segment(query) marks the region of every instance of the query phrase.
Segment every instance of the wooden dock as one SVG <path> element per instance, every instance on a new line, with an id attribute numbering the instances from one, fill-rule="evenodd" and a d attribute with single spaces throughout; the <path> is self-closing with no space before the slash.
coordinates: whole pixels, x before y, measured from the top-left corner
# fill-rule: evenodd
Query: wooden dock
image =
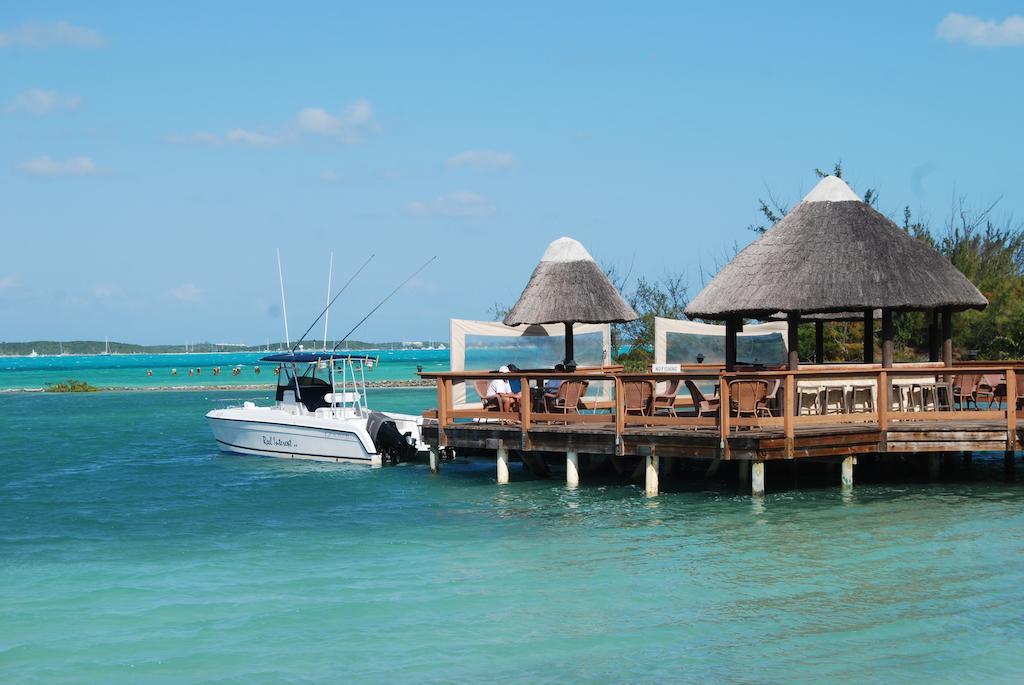
<path id="1" fill-rule="evenodd" d="M 438 410 L 425 413 L 424 439 L 432 448 L 431 465 L 437 467 L 437 450 L 450 449 L 463 454 L 495 454 L 498 482 L 507 482 L 510 450 L 525 460 L 536 455 L 548 460 L 554 455 L 564 455 L 568 482 L 579 483 L 579 455 L 602 455 L 639 458 L 645 462 L 647 493 L 657 494 L 660 460 L 695 459 L 744 462 L 743 469 L 749 465 L 753 494 L 764 493 L 764 463 L 780 460 L 834 461 L 842 464 L 842 484 L 851 488 L 857 455 L 929 454 L 937 460 L 946 454 L 998 451 L 1010 461 L 1024 438 L 1024 429 L 1018 427 L 1017 374 L 1024 370 L 1008 363 L 1000 368 L 991 364 L 975 367 L 963 366 L 950 370 L 924 365 L 893 368 L 808 369 L 749 372 L 686 372 L 675 374 L 578 373 L 574 374 L 516 374 L 524 389 L 553 376 L 606 384 L 613 390 L 602 411 L 558 414 L 537 411 L 534 402 L 521 402 L 519 412 L 494 412 L 471 406 L 458 408 L 452 404 L 453 383 L 495 377 L 493 373 L 424 374 L 438 382 Z M 738 417 L 722 410 L 715 416 L 696 417 L 682 402 L 676 416 L 627 413 L 623 405 L 624 383 L 672 381 L 675 377 L 718 382 L 723 407 L 729 407 L 729 388 L 737 381 L 772 378 L 779 380 L 778 416 Z M 875 386 L 875 399 L 863 411 L 826 414 L 800 414 L 796 387 L 839 379 Z M 998 375 L 997 400 L 991 407 L 970 409 L 952 401 L 956 376 L 971 373 Z M 906 377 L 933 388 L 934 402 L 908 407 L 894 399 Z M 907 380 L 912 394 L 916 386 Z"/>

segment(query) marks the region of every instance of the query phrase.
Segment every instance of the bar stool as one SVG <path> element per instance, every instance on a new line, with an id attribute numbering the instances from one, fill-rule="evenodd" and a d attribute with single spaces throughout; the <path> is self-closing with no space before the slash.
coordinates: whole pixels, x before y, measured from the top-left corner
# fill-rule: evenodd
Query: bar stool
<path id="1" fill-rule="evenodd" d="M 874 411 L 874 387 L 870 385 L 851 385 L 851 395 L 849 409 L 850 413 L 869 413 Z M 861 407 L 863 408 L 858 409 L 858 401 L 862 402 Z"/>
<path id="2" fill-rule="evenodd" d="M 815 388 L 804 387 L 802 388 L 798 386 L 796 392 L 798 400 L 798 415 L 814 415 L 821 414 L 821 396 L 824 390 L 824 386 L 819 386 Z M 804 402 L 807 397 L 813 398 L 809 404 Z"/>
<path id="3" fill-rule="evenodd" d="M 843 413 L 847 413 L 848 409 L 846 402 L 845 386 L 823 386 L 824 405 L 822 413 L 826 414 L 835 413 L 839 414 Z"/>

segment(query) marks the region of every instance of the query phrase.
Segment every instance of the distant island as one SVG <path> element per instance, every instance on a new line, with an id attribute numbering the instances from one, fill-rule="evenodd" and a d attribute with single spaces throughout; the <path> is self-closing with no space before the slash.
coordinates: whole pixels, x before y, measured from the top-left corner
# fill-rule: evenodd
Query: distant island
<path id="1" fill-rule="evenodd" d="M 58 355 L 62 353 L 68 355 L 135 354 L 171 354 L 233 352 L 285 351 L 290 348 L 282 341 L 261 345 L 254 345 L 202 342 L 193 344 L 159 345 L 143 345 L 112 341 L 77 340 L 69 341 L 38 340 L 21 342 L 0 342 L 0 356 L 27 356 L 33 353 L 40 355 Z M 343 350 L 416 349 L 447 349 L 443 343 L 422 341 L 382 342 L 370 342 L 351 340 L 342 343 Z M 319 349 L 323 342 L 313 340 L 303 343 L 307 349 Z M 332 347 L 335 341 L 329 341 Z"/>

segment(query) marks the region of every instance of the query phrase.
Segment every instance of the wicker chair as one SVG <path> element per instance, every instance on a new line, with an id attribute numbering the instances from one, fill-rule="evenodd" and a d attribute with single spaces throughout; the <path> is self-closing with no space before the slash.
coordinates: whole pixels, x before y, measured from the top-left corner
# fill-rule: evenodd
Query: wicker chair
<path id="1" fill-rule="evenodd" d="M 676 416 L 675 405 L 676 397 L 682 384 L 681 379 L 676 379 L 668 382 L 664 393 L 660 394 L 655 394 L 653 405 L 652 413 L 656 413 L 659 411 L 664 411 L 670 416 Z"/>
<path id="2" fill-rule="evenodd" d="M 691 396 L 694 409 L 697 417 L 702 417 L 706 415 L 717 415 L 720 408 L 720 397 L 715 397 L 707 398 L 703 395 L 694 382 L 690 380 L 686 380 L 685 385 Z"/>
<path id="3" fill-rule="evenodd" d="M 748 416 L 756 418 L 771 415 L 767 404 L 768 388 L 768 382 L 764 380 L 737 380 L 729 382 L 730 414 L 738 418 Z"/>
<path id="4" fill-rule="evenodd" d="M 585 395 L 588 385 L 588 381 L 565 380 L 559 385 L 557 393 L 553 396 L 545 395 L 545 408 L 548 413 L 560 413 L 564 414 L 579 413 L 579 401 Z"/>
<path id="5" fill-rule="evenodd" d="M 655 392 L 655 385 L 653 381 L 624 381 L 622 384 L 624 409 L 626 414 L 648 416 L 653 413 L 653 404 Z"/>
<path id="6" fill-rule="evenodd" d="M 977 374 L 957 374 L 954 379 L 953 386 L 953 400 L 955 405 L 960 409 L 970 408 L 971 402 L 977 406 L 974 394 L 980 381 L 980 376 Z"/>

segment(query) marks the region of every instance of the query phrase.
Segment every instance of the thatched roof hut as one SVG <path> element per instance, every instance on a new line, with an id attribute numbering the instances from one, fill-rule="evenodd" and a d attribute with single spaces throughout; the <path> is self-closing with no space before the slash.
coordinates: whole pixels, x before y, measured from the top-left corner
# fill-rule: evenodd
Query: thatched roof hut
<path id="1" fill-rule="evenodd" d="M 862 311 L 867 309 L 920 310 L 950 307 L 954 310 L 986 307 L 988 301 L 966 277 L 933 248 L 911 236 L 858 197 L 840 178 L 826 176 L 790 213 L 726 265 L 685 310 L 691 318 L 725 319 L 730 316 L 765 318 L 777 312 L 808 314 L 812 313 Z"/>
<path id="2" fill-rule="evenodd" d="M 561 237 L 548 246 L 519 299 L 504 320 L 505 325 L 558 323 L 565 322 L 594 323 L 618 323 L 635 320 L 639 316 L 624 299 L 581 243 L 569 237 Z"/>
<path id="3" fill-rule="evenodd" d="M 562 237 L 551 243 L 546 250 L 519 299 L 504 320 L 505 325 L 566 323 L 566 366 L 573 365 L 572 340 L 572 323 L 618 323 L 635 320 L 639 316 L 624 299 L 581 243 L 569 237 Z"/>
<path id="4" fill-rule="evenodd" d="M 690 318 L 726 319 L 728 368 L 730 343 L 745 318 L 765 318 L 781 312 L 789 319 L 790 368 L 798 367 L 797 331 L 801 316 L 832 313 L 842 316 L 859 310 L 864 318 L 865 363 L 873 361 L 873 310 L 882 310 L 882 366 L 893 365 L 893 311 L 931 310 L 936 322 L 936 312 L 942 311 L 943 360 L 952 366 L 951 320 L 953 311 L 987 307 L 987 300 L 969 280 L 932 247 L 916 239 L 860 199 L 843 180 L 828 175 L 788 214 L 730 261 L 689 305 L 685 311 Z"/>

